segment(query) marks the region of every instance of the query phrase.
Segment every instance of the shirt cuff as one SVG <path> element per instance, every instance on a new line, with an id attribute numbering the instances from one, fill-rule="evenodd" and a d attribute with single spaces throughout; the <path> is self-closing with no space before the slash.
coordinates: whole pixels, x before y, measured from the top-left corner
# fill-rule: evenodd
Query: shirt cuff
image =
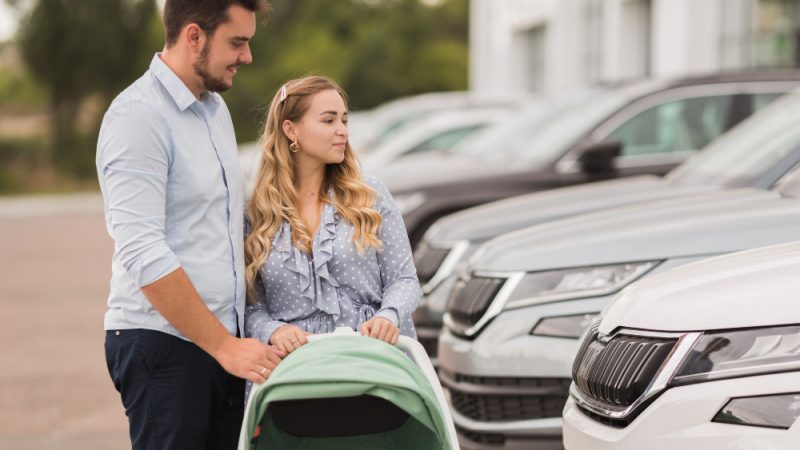
<path id="1" fill-rule="evenodd" d="M 381 317 L 386 319 L 393 323 L 395 326 L 399 327 L 399 318 L 396 309 L 392 307 L 387 307 L 389 308 L 382 309 L 375 314 L 375 317 Z"/>

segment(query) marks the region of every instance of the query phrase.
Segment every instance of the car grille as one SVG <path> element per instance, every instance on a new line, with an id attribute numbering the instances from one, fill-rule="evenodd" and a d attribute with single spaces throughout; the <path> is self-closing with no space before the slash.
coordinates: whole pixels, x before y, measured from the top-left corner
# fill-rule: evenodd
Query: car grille
<path id="1" fill-rule="evenodd" d="M 420 284 L 423 285 L 432 279 L 450 252 L 450 248 L 434 248 L 423 245 L 418 248 L 414 255 L 414 262 L 417 270 L 417 274 Z"/>
<path id="2" fill-rule="evenodd" d="M 605 342 L 600 340 L 596 329 L 593 329 L 582 345 L 572 369 L 573 379 L 581 395 L 610 410 L 618 410 L 629 406 L 642 396 L 677 343 L 677 339 L 633 335 L 619 334 Z"/>
<path id="3" fill-rule="evenodd" d="M 418 340 L 425 350 L 429 358 L 436 358 L 438 355 L 438 336 L 418 336 Z"/>
<path id="4" fill-rule="evenodd" d="M 566 378 L 527 378 L 505 377 L 478 377 L 452 373 L 440 370 L 440 376 L 450 395 L 452 407 L 462 415 L 478 421 L 487 422 L 495 422 L 540 419 L 560 416 L 567 399 L 571 381 Z"/>
<path id="5" fill-rule="evenodd" d="M 459 435 L 470 441 L 481 444 L 501 446 L 505 445 L 505 438 L 502 434 L 477 432 L 470 431 L 456 425 L 456 430 Z"/>
<path id="6" fill-rule="evenodd" d="M 448 299 L 446 309 L 451 319 L 455 324 L 464 328 L 469 328 L 476 324 L 486 312 L 494 299 L 506 281 L 506 278 L 485 277 L 475 276 L 465 282 L 459 282 L 456 286 Z"/>

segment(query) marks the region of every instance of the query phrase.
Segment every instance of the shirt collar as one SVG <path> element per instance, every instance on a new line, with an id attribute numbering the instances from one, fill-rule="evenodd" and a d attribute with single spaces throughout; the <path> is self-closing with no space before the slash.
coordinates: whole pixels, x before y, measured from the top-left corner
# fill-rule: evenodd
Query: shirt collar
<path id="1" fill-rule="evenodd" d="M 156 53 L 151 61 L 150 69 L 155 76 L 174 100 L 179 109 L 183 111 L 197 101 L 195 97 L 185 84 L 166 63 L 161 60 L 161 53 Z M 208 93 L 202 97 L 205 99 L 215 98 Z"/>

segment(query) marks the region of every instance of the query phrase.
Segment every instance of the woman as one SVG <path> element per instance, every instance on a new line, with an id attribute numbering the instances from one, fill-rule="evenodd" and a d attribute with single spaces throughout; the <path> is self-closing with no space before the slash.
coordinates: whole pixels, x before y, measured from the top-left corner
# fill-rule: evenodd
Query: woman
<path id="1" fill-rule="evenodd" d="M 337 326 L 346 326 L 389 343 L 395 343 L 400 334 L 416 337 L 411 317 L 421 294 L 407 236 L 400 212 L 385 187 L 375 180 L 361 178 L 359 167 L 348 141 L 346 95 L 335 83 L 324 77 L 312 76 L 287 82 L 273 98 L 263 132 L 264 150 L 254 192 L 246 211 L 248 234 L 245 241 L 246 277 L 249 295 L 245 318 L 247 335 L 289 353 L 306 343 L 308 334 L 333 332 Z"/>

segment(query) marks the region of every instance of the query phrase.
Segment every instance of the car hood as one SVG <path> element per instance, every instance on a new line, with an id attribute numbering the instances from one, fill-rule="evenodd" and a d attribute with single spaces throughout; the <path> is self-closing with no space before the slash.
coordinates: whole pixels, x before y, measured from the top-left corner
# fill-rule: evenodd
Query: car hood
<path id="1" fill-rule="evenodd" d="M 442 218 L 431 227 L 424 238 L 429 242 L 446 242 L 460 240 L 468 240 L 478 243 L 509 232 L 530 226 L 575 215 L 638 203 L 701 194 L 720 189 L 716 187 L 680 186 L 671 184 L 656 176 L 639 176 L 562 188 L 533 193 L 498 201 L 461 211 Z"/>
<path id="2" fill-rule="evenodd" d="M 800 285 L 797 281 L 797 275 L 800 271 L 800 241 L 758 249 L 703 260 L 673 269 L 635 283 L 625 289 L 605 311 L 599 331 L 607 334 L 619 327 L 666 331 L 700 331 L 800 323 L 800 309 L 797 304 L 800 297 Z"/>
<path id="3" fill-rule="evenodd" d="M 484 244 L 472 257 L 469 265 L 476 270 L 505 271 L 535 271 L 636 261 L 659 260 L 677 257 L 711 255 L 784 242 L 800 238 L 800 201 L 783 197 L 774 192 L 755 189 L 735 189 L 702 195 L 618 208 L 546 223 L 503 235 Z"/>
<path id="4" fill-rule="evenodd" d="M 372 168 L 364 173 L 375 177 L 383 182 L 392 193 L 398 193 L 422 190 L 439 185 L 462 181 L 468 181 L 478 178 L 488 177 L 528 171 L 535 167 L 529 164 L 522 164 L 518 161 L 501 159 L 489 160 L 448 152 L 434 152 L 412 155 L 401 158 L 381 168 Z"/>

